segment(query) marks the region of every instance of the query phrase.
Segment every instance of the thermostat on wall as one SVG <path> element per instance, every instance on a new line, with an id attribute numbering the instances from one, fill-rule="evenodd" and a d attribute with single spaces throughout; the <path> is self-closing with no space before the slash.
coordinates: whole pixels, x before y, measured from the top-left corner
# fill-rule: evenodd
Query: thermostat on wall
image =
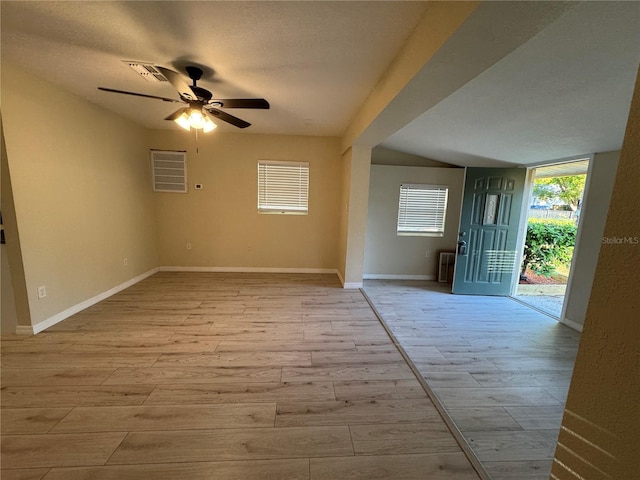
<path id="1" fill-rule="evenodd" d="M 198 190 L 203 189 L 203 184 L 196 183 L 194 186 L 195 189 Z"/>

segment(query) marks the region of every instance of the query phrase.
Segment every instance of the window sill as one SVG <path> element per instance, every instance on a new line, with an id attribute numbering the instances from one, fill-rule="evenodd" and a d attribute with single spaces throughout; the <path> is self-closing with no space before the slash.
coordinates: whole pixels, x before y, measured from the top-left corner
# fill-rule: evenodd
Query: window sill
<path id="1" fill-rule="evenodd" d="M 258 210 L 259 215 L 260 214 L 277 215 L 297 215 L 301 216 L 308 215 L 308 211 L 292 211 L 270 210 Z"/>
<path id="2" fill-rule="evenodd" d="M 397 232 L 397 236 L 408 236 L 427 237 L 443 237 L 445 233 L 431 232 Z"/>

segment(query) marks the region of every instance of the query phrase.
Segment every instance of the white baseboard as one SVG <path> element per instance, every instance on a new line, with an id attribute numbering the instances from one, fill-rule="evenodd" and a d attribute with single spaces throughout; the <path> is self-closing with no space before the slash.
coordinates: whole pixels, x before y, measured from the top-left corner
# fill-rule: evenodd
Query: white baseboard
<path id="1" fill-rule="evenodd" d="M 576 322 L 566 318 L 564 318 L 560 320 L 560 324 L 561 323 L 577 331 L 582 333 L 583 329 L 583 325 L 580 324 Z"/>
<path id="2" fill-rule="evenodd" d="M 159 271 L 176 272 L 202 272 L 235 273 L 281 273 L 304 274 L 335 274 L 339 275 L 336 269 L 304 268 L 282 268 L 260 267 L 206 267 L 184 266 L 162 266 L 158 268 Z"/>
<path id="3" fill-rule="evenodd" d="M 423 280 L 432 281 L 436 280 L 436 275 L 415 275 L 393 274 L 364 274 L 363 277 L 364 279 L 387 280 Z"/>
<path id="4" fill-rule="evenodd" d="M 205 272 L 238 273 L 271 273 L 316 274 L 336 274 L 341 279 L 339 272 L 335 269 L 303 268 L 275 268 L 253 267 L 192 267 L 170 266 L 163 266 L 154 268 L 125 282 L 80 303 L 75 305 L 32 326 L 28 326 L 20 325 L 16 327 L 16 334 L 21 335 L 34 335 L 103 300 L 131 286 L 160 271 L 177 272 Z M 343 288 L 361 288 L 362 284 L 354 284 L 346 284 Z"/>
<path id="5" fill-rule="evenodd" d="M 26 326 L 20 325 L 16 327 L 16 334 L 27 335 L 34 335 L 56 324 L 81 311 L 131 286 L 156 273 L 159 268 L 154 268 L 112 288 L 73 306 L 51 317 L 32 326 Z"/>
<path id="6" fill-rule="evenodd" d="M 336 273 L 344 289 L 360 289 L 364 286 L 362 282 L 345 282 L 345 281 L 340 272 L 340 271 L 336 270 Z"/>

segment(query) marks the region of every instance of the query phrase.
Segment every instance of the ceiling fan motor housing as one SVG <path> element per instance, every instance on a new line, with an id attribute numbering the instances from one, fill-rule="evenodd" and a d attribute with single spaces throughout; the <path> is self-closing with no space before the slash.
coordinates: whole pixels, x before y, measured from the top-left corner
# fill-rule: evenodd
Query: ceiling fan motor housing
<path id="1" fill-rule="evenodd" d="M 194 83 L 201 79 L 203 74 L 203 70 L 198 67 L 194 66 L 186 66 L 185 69 L 190 79 L 191 78 L 194 82 Z"/>
<path id="2" fill-rule="evenodd" d="M 211 92 L 203 88 L 197 86 L 197 81 L 201 79 L 204 71 L 200 68 L 195 66 L 186 66 L 185 69 L 189 77 L 194 84 L 190 87 L 193 93 L 197 96 L 197 100 L 204 103 L 208 102 L 214 96 Z"/>

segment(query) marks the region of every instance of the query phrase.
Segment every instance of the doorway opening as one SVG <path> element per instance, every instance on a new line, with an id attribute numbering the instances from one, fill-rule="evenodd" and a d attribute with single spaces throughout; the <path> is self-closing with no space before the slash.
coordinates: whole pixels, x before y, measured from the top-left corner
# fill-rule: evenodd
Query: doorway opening
<path id="1" fill-rule="evenodd" d="M 576 161 L 539 167 L 533 171 L 533 180 L 530 193 L 524 252 L 520 272 L 520 277 L 513 296 L 521 302 L 559 319 L 562 312 L 578 229 L 585 183 L 589 164 L 589 158 Z"/>

